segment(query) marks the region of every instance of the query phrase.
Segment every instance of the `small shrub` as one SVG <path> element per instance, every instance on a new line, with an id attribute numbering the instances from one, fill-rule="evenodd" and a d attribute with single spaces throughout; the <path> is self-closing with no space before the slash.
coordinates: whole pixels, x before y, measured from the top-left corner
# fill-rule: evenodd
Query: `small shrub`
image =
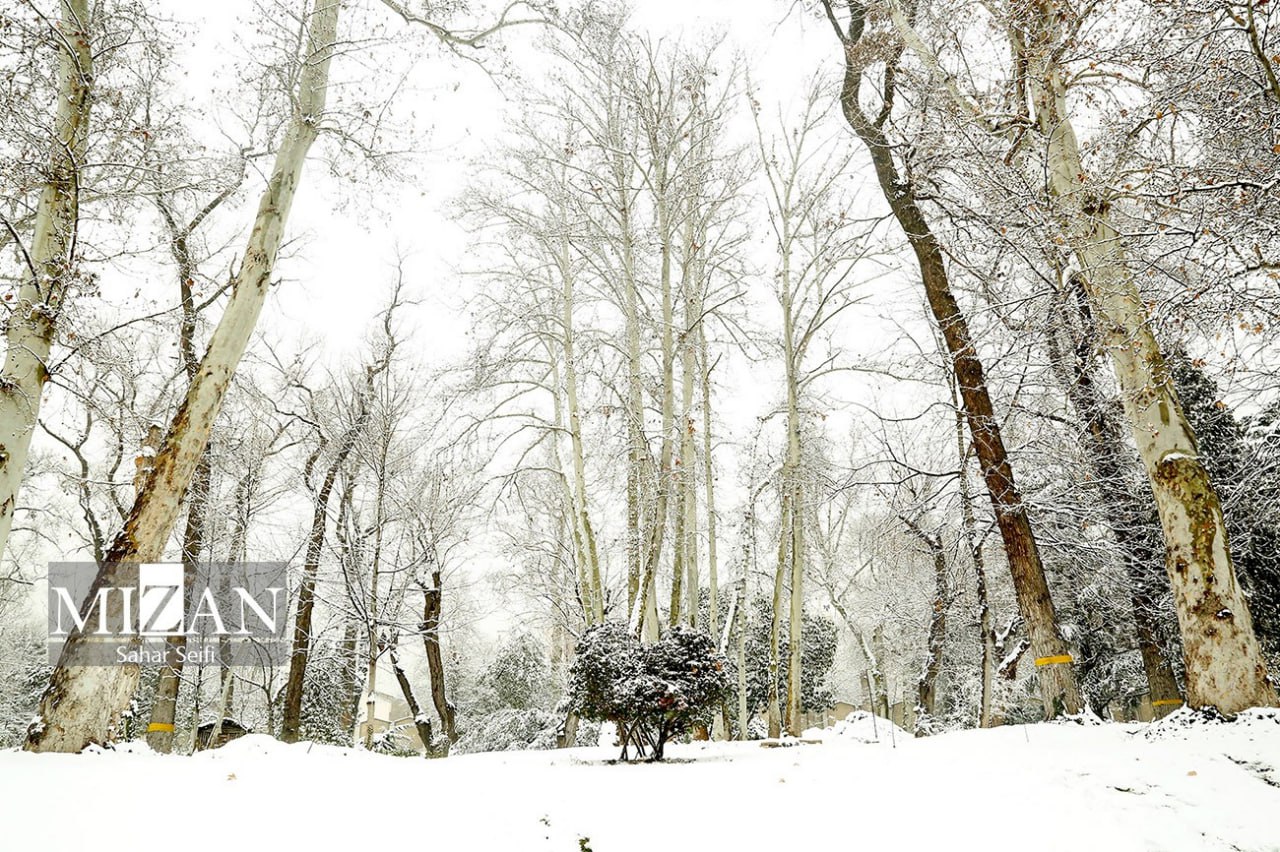
<path id="1" fill-rule="evenodd" d="M 615 723 L 623 738 L 622 759 L 627 759 L 633 746 L 638 756 L 661 761 L 667 741 L 687 733 L 695 724 L 710 724 L 714 709 L 728 696 L 730 684 L 725 661 L 708 634 L 691 628 L 676 627 L 664 638 L 648 647 L 641 644 L 622 623 L 609 622 L 588 630 L 577 645 L 577 657 L 570 672 L 569 707 L 582 718 Z"/>

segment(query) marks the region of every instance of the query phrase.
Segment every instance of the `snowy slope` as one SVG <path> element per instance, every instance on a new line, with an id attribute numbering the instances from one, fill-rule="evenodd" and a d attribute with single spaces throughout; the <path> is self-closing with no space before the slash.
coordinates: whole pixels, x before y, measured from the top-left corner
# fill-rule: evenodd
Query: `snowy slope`
<path id="1" fill-rule="evenodd" d="M 1280 713 L 1253 713 L 1234 724 L 1205 725 L 1178 713 L 1158 726 L 1055 724 L 968 731 L 914 741 L 880 721 L 873 735 L 868 719 L 805 736 L 820 741 L 766 749 L 757 743 L 695 744 L 672 748 L 672 761 L 663 765 L 612 765 L 613 749 L 483 754 L 432 761 L 387 757 L 330 747 L 284 744 L 256 735 L 190 758 L 135 752 L 102 752 L 73 756 L 0 752 L 0 851 L 48 847 L 100 852 L 154 848 L 259 850 L 428 849 L 474 852 L 652 852 L 656 850 L 914 849 L 1063 850 L 1280 850 Z"/>

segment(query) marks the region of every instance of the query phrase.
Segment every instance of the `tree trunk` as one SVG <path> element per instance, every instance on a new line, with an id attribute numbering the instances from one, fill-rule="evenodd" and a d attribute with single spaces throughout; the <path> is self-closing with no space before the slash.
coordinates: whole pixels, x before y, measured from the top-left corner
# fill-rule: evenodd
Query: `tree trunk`
<path id="1" fill-rule="evenodd" d="M 590 520 L 585 475 L 585 463 L 578 392 L 574 311 L 575 295 L 574 278 L 569 255 L 568 227 L 565 223 L 559 259 L 562 288 L 561 338 L 563 350 L 565 399 L 572 468 L 572 506 L 585 584 L 582 592 L 589 625 L 603 622 L 604 603 L 602 582 L 594 530 Z"/>
<path id="2" fill-rule="evenodd" d="M 345 689 L 344 700 L 339 717 L 339 727 L 344 730 L 355 730 L 357 724 L 359 695 L 361 690 L 361 682 L 359 671 L 358 637 L 355 622 L 347 619 L 343 628 L 343 637 L 340 646 L 342 666 L 342 678 Z"/>
<path id="3" fill-rule="evenodd" d="M 340 469 L 350 451 L 352 441 L 346 443 L 330 465 L 314 499 L 312 521 L 299 589 L 289 668 L 282 711 L 281 739 L 285 742 L 296 742 L 300 733 L 303 690 L 310 648 L 319 562 L 323 549 L 328 518 L 328 504 Z"/>
<path id="4" fill-rule="evenodd" d="M 888 714 L 888 696 L 883 677 L 879 664 L 879 656 L 860 631 L 855 634 L 867 665 L 868 699 L 871 713 L 874 715 L 878 713 L 887 718 Z M 881 705 L 882 711 L 877 711 L 877 704 Z"/>
<path id="5" fill-rule="evenodd" d="M 995 640 L 984 559 L 973 506 L 973 496 L 970 488 L 968 474 L 968 455 L 965 437 L 965 416 L 952 381 L 953 402 L 955 406 L 957 451 L 960 466 L 959 481 L 962 522 L 966 543 L 975 575 L 976 598 L 979 610 L 979 628 L 981 644 L 981 686 L 979 716 L 979 727 L 991 727 L 995 660 Z"/>
<path id="6" fill-rule="evenodd" d="M 789 653 L 785 711 L 785 721 L 790 734 L 800 735 L 800 707 L 801 701 L 804 550 L 803 537 L 804 514 L 803 493 L 800 481 L 801 453 L 801 438 L 799 405 L 801 356 L 796 341 L 796 316 L 794 311 L 795 283 L 792 272 L 792 253 L 793 247 L 792 210 L 783 204 L 780 241 L 781 250 L 780 289 L 783 329 L 783 361 L 786 392 L 786 456 L 782 467 L 780 488 L 783 495 L 782 523 L 780 529 L 779 568 L 775 581 L 774 626 L 779 621 L 784 563 L 790 588 L 788 627 Z"/>
<path id="7" fill-rule="evenodd" d="M 180 510 L 182 499 L 207 444 L 215 420 L 266 299 L 270 279 L 296 189 L 325 104 L 330 59 L 334 51 L 339 3 L 317 0 L 310 16 L 309 54 L 300 77 L 294 112 L 264 193 L 228 306 L 213 334 L 198 374 L 173 420 L 146 488 L 137 496 L 132 509 L 90 591 L 90 598 L 101 588 L 125 584 L 140 563 L 157 561 Z M 140 674 L 136 665 L 86 667 L 76 664 L 85 645 L 83 635 L 73 634 L 68 640 L 40 705 L 39 715 L 28 732 L 26 748 L 37 751 L 79 751 L 91 743 L 108 741 L 112 728 L 132 696 Z M 109 616 L 120 618 L 120 595 L 108 609 Z"/>
<path id="8" fill-rule="evenodd" d="M 394 347 L 390 347 L 378 361 L 365 368 L 364 382 L 356 397 L 352 421 L 341 436 L 337 447 L 314 498 L 313 513 L 299 588 L 289 668 L 284 696 L 280 739 L 286 742 L 296 742 L 300 734 L 305 677 L 309 659 L 319 566 L 323 551 L 328 521 L 328 506 L 338 477 L 371 417 L 370 400 L 373 396 L 377 377 L 390 367 Z M 323 440 L 308 463 L 308 469 L 324 448 Z"/>
<path id="9" fill-rule="evenodd" d="M 389 659 L 395 677 L 399 685 L 407 705 L 413 717 L 415 728 L 424 747 L 424 753 L 426 757 L 435 757 L 433 728 L 430 721 L 422 710 L 414 692 L 411 684 L 399 660 L 396 648 L 393 644 L 389 650 Z"/>
<path id="10" fill-rule="evenodd" d="M 281 739 L 285 742 L 296 742 L 300 733 L 305 675 L 309 659 L 319 566 L 323 551 L 328 520 L 328 507 L 337 478 L 353 449 L 357 438 L 368 420 L 367 395 L 372 391 L 373 373 L 371 368 L 366 375 L 365 393 L 358 400 L 356 417 L 344 435 L 316 493 L 313 504 L 313 514 L 299 589 L 289 666 L 282 711 Z"/>
<path id="11" fill-rule="evenodd" d="M 1168 582 L 1160 564 L 1159 518 L 1148 484 L 1136 482 L 1125 457 L 1131 454 L 1117 418 L 1093 380 L 1094 330 L 1087 306 L 1078 301 L 1078 311 L 1084 328 L 1067 358 L 1051 333 L 1049 340 L 1050 357 L 1071 404 L 1086 426 L 1080 438 L 1094 471 L 1099 493 L 1108 510 L 1109 523 L 1121 552 L 1129 583 L 1136 637 L 1155 714 L 1158 719 L 1180 706 L 1182 702 L 1173 667 L 1158 642 L 1159 602 Z M 1075 301 L 1085 296 L 1074 283 L 1066 297 Z"/>
<path id="12" fill-rule="evenodd" d="M 454 706 L 447 701 L 445 678 L 445 671 L 441 652 L 440 629 L 442 606 L 442 574 L 437 568 L 432 575 L 433 588 L 424 590 L 424 603 L 423 620 L 420 626 L 429 668 L 433 703 L 440 718 L 449 743 L 457 742 Z"/>
<path id="13" fill-rule="evenodd" d="M 195 379 L 199 367 L 195 338 L 198 317 L 193 292 L 195 269 L 189 246 L 189 237 L 195 226 L 231 194 L 229 190 L 218 195 L 202 209 L 194 223 L 180 229 L 165 203 L 159 205 L 171 239 L 171 252 L 177 268 L 181 309 L 179 336 L 180 358 L 189 383 Z M 171 753 L 174 739 L 176 710 L 187 638 L 183 635 L 167 639 L 166 664 L 161 670 L 146 738 L 149 746 L 158 753 Z M 193 586 L 205 538 L 206 515 L 212 471 L 210 443 L 205 449 L 193 474 L 187 501 L 187 519 L 183 534 L 182 555 L 184 566 L 184 599 Z"/>
<path id="14" fill-rule="evenodd" d="M 693 219 L 694 211 L 690 210 L 686 248 L 695 258 L 686 260 L 686 265 L 691 269 L 685 280 L 683 331 L 681 342 L 682 377 L 680 473 L 682 522 L 680 540 L 676 543 L 683 555 L 687 621 L 690 626 L 697 627 L 700 598 L 700 580 L 698 564 L 697 531 L 698 527 L 697 496 L 697 463 L 694 437 L 695 431 L 693 412 L 695 388 L 698 382 L 696 375 L 696 345 L 700 324 L 701 306 L 696 291 L 703 286 L 700 275 L 701 264 L 697 262 Z"/>
<path id="15" fill-rule="evenodd" d="M 699 359 L 701 363 L 701 387 L 703 410 L 703 470 L 706 523 L 708 546 L 709 631 L 714 637 L 719 631 L 719 585 L 717 555 L 717 523 L 715 511 L 714 470 L 712 431 L 712 413 L 710 377 L 711 365 L 708 359 L 708 349 L 704 330 L 700 323 L 698 331 L 699 345 Z"/>
<path id="16" fill-rule="evenodd" d="M 786 715 L 789 732 L 798 737 L 802 732 L 803 722 L 801 716 L 803 665 L 803 596 L 805 560 L 803 493 L 798 477 L 796 477 L 791 514 L 790 582 L 789 633 L 789 647 L 790 655 L 787 688 L 787 711 Z"/>
<path id="17" fill-rule="evenodd" d="M 784 588 L 784 580 L 788 573 L 790 544 L 791 514 L 793 510 L 791 495 L 784 487 L 781 511 L 779 544 L 774 579 L 769 640 L 767 707 L 768 737 L 773 738 L 780 737 L 782 729 L 782 707 L 779 692 L 779 681 L 781 666 L 781 624 Z"/>
<path id="18" fill-rule="evenodd" d="M 683 466 L 678 458 L 676 467 L 673 471 L 673 476 L 676 499 L 674 509 L 675 520 L 673 534 L 672 583 L 668 614 L 668 625 L 674 628 L 680 624 L 683 615 L 684 581 L 686 572 L 685 531 L 687 494 Z M 680 421 L 683 427 L 684 420 L 683 415 Z M 685 443 L 682 437 L 681 446 Z"/>
<path id="19" fill-rule="evenodd" d="M 648 449 L 644 433 L 644 406 L 640 336 L 640 308 L 638 284 L 635 274 L 634 241 L 631 221 L 631 202 L 625 155 L 620 150 L 615 156 L 615 177 L 618 189 L 619 221 L 621 231 L 625 296 L 627 379 L 627 525 L 628 613 L 633 608 L 640 593 L 640 584 L 644 557 L 641 531 L 642 503 Z"/>
<path id="20" fill-rule="evenodd" d="M 665 200 L 660 197 L 657 205 L 661 244 L 660 277 L 662 297 L 662 440 L 657 482 L 657 496 L 639 584 L 640 592 L 631 610 L 630 625 L 632 632 L 648 641 L 657 639 L 656 578 L 660 560 L 672 482 L 673 432 L 674 422 L 674 374 L 673 307 L 671 269 L 671 231 Z M 657 182 L 660 187 L 667 186 L 664 174 Z"/>
<path id="21" fill-rule="evenodd" d="M 66 293 L 74 277 L 79 208 L 79 170 L 87 151 L 93 80 L 90 4 L 87 0 L 61 0 L 61 17 L 54 34 L 59 46 L 57 108 L 46 181 L 37 205 L 31 249 L 23 254 L 26 267 L 5 331 L 7 346 L 0 378 L 0 556 L 4 556 L 17 507 L 17 500 L 40 408 L 43 388 L 49 377 L 46 366 Z"/>
<path id="22" fill-rule="evenodd" d="M 934 563 L 935 589 L 928 634 L 926 660 L 918 682 L 916 733 L 918 737 L 927 732 L 929 721 L 936 717 L 937 681 L 942 665 L 946 639 L 947 611 L 950 601 L 950 591 L 947 574 L 947 565 L 944 547 L 940 536 L 931 536 L 925 539 Z"/>
<path id="23" fill-rule="evenodd" d="M 899 175 L 890 144 L 882 129 L 887 112 L 873 120 L 864 114 L 858 101 L 863 77 L 856 50 L 865 26 L 865 7 L 853 1 L 848 34 L 836 28 L 845 50 L 845 73 L 840 103 L 847 121 L 868 150 L 881 190 L 915 255 L 931 313 L 943 337 L 957 381 L 978 461 L 1002 538 L 1020 611 L 1027 626 L 1039 673 L 1039 686 L 1046 718 L 1080 711 L 1082 703 L 1067 647 L 1058 630 L 1056 614 L 1025 505 L 1015 481 L 981 364 L 966 320 L 952 292 L 942 249 L 930 228 L 911 184 Z M 829 15 L 835 20 L 830 0 L 822 0 Z"/>
<path id="24" fill-rule="evenodd" d="M 176 706 L 182 679 L 186 641 L 185 635 L 166 639 L 166 663 L 160 673 L 146 737 L 148 745 L 157 753 L 171 753 L 175 732 Z M 207 447 L 193 475 L 188 502 L 188 516 L 184 531 L 182 547 L 185 599 L 194 584 L 204 543 L 205 518 L 211 479 L 211 463 Z"/>
<path id="25" fill-rule="evenodd" d="M 1184 413 L 1153 332 L 1149 312 L 1129 269 L 1126 243 L 1113 224 L 1105 189 L 1089 187 L 1067 104 L 1068 79 L 1060 61 L 1063 36 L 1061 26 L 1071 13 L 1055 0 L 1019 0 L 1011 5 L 1018 24 L 1013 29 L 1015 53 L 1025 61 L 1034 118 L 1045 140 L 1049 190 L 1067 224 L 1066 239 L 1082 268 L 1082 280 L 1112 361 L 1133 436 L 1150 481 L 1167 546 L 1166 567 L 1173 589 L 1183 639 L 1188 701 L 1192 707 L 1213 707 L 1229 715 L 1254 706 L 1275 706 L 1280 700 L 1270 682 L 1247 604 L 1235 575 L 1220 503 L 1201 460 L 1194 432 Z"/>
<path id="26" fill-rule="evenodd" d="M 216 747 L 220 739 L 227 713 L 232 704 L 234 689 L 234 675 L 229 665 L 224 662 L 220 667 L 220 689 L 216 715 L 207 741 L 203 747 L 212 748 Z"/>
<path id="27" fill-rule="evenodd" d="M 739 734 L 738 739 L 745 741 L 748 737 L 748 727 L 750 719 L 747 691 L 746 660 L 745 650 L 747 623 L 747 611 L 746 586 L 744 579 L 739 601 L 737 616 L 737 670 L 738 674 L 737 693 L 737 703 Z"/>
<path id="28" fill-rule="evenodd" d="M 368 705 L 365 746 L 366 750 L 371 749 L 377 689 L 376 684 L 379 649 L 383 646 L 379 634 L 379 600 L 381 559 L 384 531 L 387 472 L 387 459 L 391 436 L 383 432 L 380 436 L 378 464 L 374 472 L 376 479 L 375 511 L 373 525 L 374 543 L 370 569 L 370 585 L 368 602 L 365 610 L 367 618 L 366 629 L 369 648 L 366 677 Z"/>

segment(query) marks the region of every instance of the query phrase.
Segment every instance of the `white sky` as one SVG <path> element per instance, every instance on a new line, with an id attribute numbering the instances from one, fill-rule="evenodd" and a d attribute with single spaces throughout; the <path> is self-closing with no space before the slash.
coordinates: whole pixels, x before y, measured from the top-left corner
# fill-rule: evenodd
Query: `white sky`
<path id="1" fill-rule="evenodd" d="M 501 134 L 511 83 L 491 78 L 462 62 L 429 58 L 417 66 L 415 79 L 431 97 L 417 112 L 434 127 L 431 136 L 414 144 L 430 151 L 407 169 L 417 178 L 408 186 L 380 188 L 389 194 L 377 207 L 394 213 L 370 216 L 363 203 L 339 206 L 343 200 L 368 192 L 366 187 L 340 187 L 314 162 L 309 165 L 288 229 L 290 238 L 304 241 L 304 247 L 279 267 L 285 281 L 261 320 L 263 330 L 306 328 L 335 353 L 359 344 L 372 317 L 383 304 L 398 249 L 405 253 L 408 275 L 426 298 L 415 319 L 421 330 L 417 340 L 428 356 L 451 357 L 463 351 L 455 270 L 466 263 L 470 237 L 441 210 L 466 187 L 466 161 L 483 151 L 487 141 Z M 800 90 L 826 56 L 834 55 L 831 35 L 782 0 L 635 0 L 633 25 L 660 37 L 678 37 L 692 42 L 726 33 L 726 42 L 750 58 L 752 81 L 769 97 Z M 252 0 L 222 0 L 213 4 L 174 4 L 173 14 L 193 24 L 198 36 L 189 59 L 192 100 L 216 112 L 218 95 L 207 83 L 211 74 L 219 87 L 227 85 L 225 58 L 244 54 L 235 41 L 236 20 L 252 19 Z M 506 37 L 524 72 L 538 60 L 535 30 L 512 30 Z"/>

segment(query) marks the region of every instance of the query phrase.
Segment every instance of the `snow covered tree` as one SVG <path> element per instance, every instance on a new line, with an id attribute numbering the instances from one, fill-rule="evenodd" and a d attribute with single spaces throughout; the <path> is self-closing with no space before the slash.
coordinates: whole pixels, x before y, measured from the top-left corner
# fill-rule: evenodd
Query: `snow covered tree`
<path id="1" fill-rule="evenodd" d="M 1219 387 L 1198 361 L 1179 348 L 1170 355 L 1171 376 L 1196 435 L 1203 462 L 1210 479 L 1221 495 L 1232 555 L 1260 639 L 1270 651 L 1280 650 L 1280 539 L 1276 503 L 1280 481 L 1274 465 L 1267 465 L 1268 438 L 1277 409 L 1275 404 L 1246 423 L 1241 421 L 1222 397 Z"/>
<path id="2" fill-rule="evenodd" d="M 577 657 L 570 671 L 569 700 L 571 710 L 583 718 L 611 722 L 618 726 L 623 741 L 622 760 L 626 760 L 633 745 L 638 756 L 661 761 L 667 742 L 688 733 L 696 724 L 709 725 L 715 710 L 728 697 L 730 686 L 726 659 L 717 651 L 714 640 L 704 632 L 680 624 L 658 642 L 643 646 L 628 626 L 619 622 L 606 622 L 587 631 L 578 644 Z"/>
<path id="3" fill-rule="evenodd" d="M 486 692 L 485 703 L 495 708 L 529 710 L 545 706 L 551 674 L 544 650 L 539 642 L 526 631 L 516 634 L 500 647 L 496 655 L 480 677 L 480 685 Z"/>
<path id="4" fill-rule="evenodd" d="M 1047 717 L 1079 712 L 1082 703 L 1067 647 L 1061 634 L 1040 551 L 1008 451 L 990 389 L 986 369 L 979 354 L 968 316 L 956 296 L 944 245 L 935 231 L 937 217 L 927 205 L 928 191 L 912 179 L 917 138 L 902 136 L 895 118 L 905 99 L 897 97 L 906 77 L 900 72 L 905 52 L 899 40 L 885 37 L 880 19 L 891 11 L 860 0 L 822 0 L 821 7 L 841 48 L 844 70 L 840 99 L 845 118 L 866 149 L 885 200 L 915 256 L 930 312 L 942 337 L 956 381 L 977 461 L 1004 547 L 1020 609 L 1037 659 L 1041 661 L 1038 680 Z M 864 104 L 870 92 L 879 103 L 868 112 Z M 902 123 L 908 135 L 913 122 L 907 118 Z M 873 74 L 884 79 L 878 91 Z"/>
<path id="5" fill-rule="evenodd" d="M 58 54 L 58 85 L 55 106 L 56 117 L 45 145 L 49 162 L 34 220 L 30 247 L 21 249 L 26 267 L 12 312 L 5 324 L 6 346 L 4 363 L 0 373 L 0 556 L 6 549 L 18 496 L 48 374 L 47 363 L 64 300 L 73 293 L 77 275 L 76 239 L 79 222 L 80 190 L 89 137 L 94 82 L 94 56 L 101 48 L 99 27 L 102 10 L 91 16 L 88 0 L 63 0 L 58 24 L 49 23 L 50 39 Z M 19 237 L 12 224 L 5 218 L 10 237 Z"/>
<path id="6" fill-rule="evenodd" d="M 295 107 L 263 195 L 232 296 L 212 336 L 199 369 L 173 419 L 146 486 L 139 492 L 125 525 L 107 554 L 94 586 L 112 585 L 124 579 L 122 566 L 158 560 L 179 513 L 182 499 L 204 452 L 231 381 L 262 311 L 290 210 L 310 148 L 318 135 L 327 95 L 330 63 L 337 41 L 339 3 L 320 0 L 308 8 L 306 34 L 299 45 Z M 105 741 L 137 684 L 139 671 L 136 665 L 88 668 L 75 665 L 84 641 L 78 632 L 70 637 L 41 704 L 40 718 L 31 727 L 26 748 L 37 751 L 79 751 L 92 742 Z"/>

